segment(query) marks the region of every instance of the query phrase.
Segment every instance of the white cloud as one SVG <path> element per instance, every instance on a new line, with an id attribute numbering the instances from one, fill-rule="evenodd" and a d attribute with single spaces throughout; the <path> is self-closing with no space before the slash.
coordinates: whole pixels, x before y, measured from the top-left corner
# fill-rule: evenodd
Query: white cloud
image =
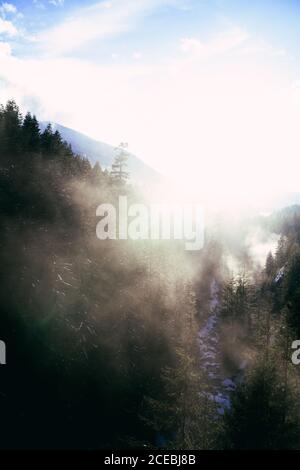
<path id="1" fill-rule="evenodd" d="M 42 1 L 38 0 L 33 0 L 33 5 L 34 3 L 35 7 L 41 10 L 45 10 L 46 8 L 45 4 Z"/>
<path id="2" fill-rule="evenodd" d="M 16 14 L 17 12 L 17 7 L 14 5 L 13 4 L 4 2 L 4 4 L 3 2 L 0 8 L 1 13 L 2 11 L 2 14 Z"/>
<path id="3" fill-rule="evenodd" d="M 248 31 L 238 26 L 234 26 L 224 31 L 222 31 L 217 34 L 208 41 L 203 41 L 198 38 L 190 37 L 182 38 L 180 41 L 180 50 L 189 57 L 200 59 L 210 59 L 214 57 L 223 56 L 224 54 L 237 53 L 241 55 L 247 55 L 264 54 L 268 56 L 281 56 L 290 57 L 286 50 L 281 47 L 275 47 L 264 40 L 260 38 L 252 38 Z"/>
<path id="4" fill-rule="evenodd" d="M 16 28 L 11 21 L 5 20 L 0 17 L 0 34 L 5 34 L 10 36 L 14 36 L 18 34 L 18 32 Z"/>
<path id="5" fill-rule="evenodd" d="M 230 51 L 239 47 L 245 43 L 249 37 L 248 32 L 243 29 L 239 27 L 234 27 L 226 31 L 218 34 L 208 42 L 204 42 L 196 38 L 187 37 L 181 39 L 180 50 L 185 53 L 191 54 L 200 58 L 207 58 Z"/>
<path id="6" fill-rule="evenodd" d="M 239 34 L 225 35 L 227 39 L 221 44 L 222 32 L 213 39 L 205 61 L 199 60 L 203 55 L 189 51 L 188 56 L 179 54 L 175 59 L 141 65 L 137 62 L 127 65 L 122 61 L 111 61 L 111 65 L 99 66 L 86 61 L 67 58 L 20 59 L 6 54 L 0 55 L 0 77 L 8 84 L 9 96 L 20 100 L 31 96 L 42 105 L 38 118 L 56 121 L 114 145 L 121 141 L 128 141 L 131 150 L 161 171 L 204 191 L 210 192 L 222 201 L 224 192 L 232 192 L 234 200 L 240 200 L 246 191 L 259 198 L 262 191 L 271 191 L 275 188 L 299 190 L 299 158 L 300 150 L 299 131 L 300 113 L 299 86 L 297 81 L 292 88 L 292 82 L 297 76 L 290 67 L 285 67 L 286 57 L 273 54 L 274 47 L 266 48 L 263 58 L 255 53 L 256 39 L 249 35 L 247 41 L 241 29 Z M 246 47 L 252 47 L 253 54 L 235 54 L 236 49 Z M 0 89 L 0 103 L 8 94 L 3 94 Z"/>
<path id="7" fill-rule="evenodd" d="M 6 57 L 11 55 L 11 47 L 9 43 L 5 42 L 0 42 L 0 58 L 6 56 Z"/>
<path id="8" fill-rule="evenodd" d="M 94 40 L 98 40 L 122 33 L 131 29 L 140 17 L 159 6 L 166 4 L 176 5 L 179 0 L 125 0 L 114 0 L 110 2 L 98 2 L 91 6 L 81 8 L 73 13 L 73 15 L 49 31 L 43 32 L 40 36 L 40 41 L 43 49 L 53 56 L 67 53 L 73 51 Z"/>
<path id="9" fill-rule="evenodd" d="M 132 58 L 135 60 L 140 60 L 142 58 L 142 54 L 140 52 L 136 51 L 132 54 Z"/>
<path id="10" fill-rule="evenodd" d="M 63 6 L 64 4 L 64 0 L 49 0 L 49 3 L 53 5 L 54 6 Z"/>

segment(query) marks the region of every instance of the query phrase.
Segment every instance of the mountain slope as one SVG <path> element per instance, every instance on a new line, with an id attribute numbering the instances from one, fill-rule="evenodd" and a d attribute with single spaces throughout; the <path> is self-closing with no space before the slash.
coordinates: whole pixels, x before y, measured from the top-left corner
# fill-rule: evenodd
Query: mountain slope
<path id="1" fill-rule="evenodd" d="M 115 148 L 112 146 L 93 139 L 85 135 L 70 128 L 65 127 L 59 124 L 51 122 L 53 130 L 58 130 L 64 140 L 71 144 L 73 151 L 79 155 L 86 156 L 93 166 L 98 161 L 102 168 L 110 168 L 116 154 Z M 159 184 L 163 179 L 161 175 L 133 154 L 129 153 L 128 160 L 128 169 L 133 180 L 144 185 L 155 184 Z M 42 122 L 40 126 L 43 131 L 49 122 Z"/>

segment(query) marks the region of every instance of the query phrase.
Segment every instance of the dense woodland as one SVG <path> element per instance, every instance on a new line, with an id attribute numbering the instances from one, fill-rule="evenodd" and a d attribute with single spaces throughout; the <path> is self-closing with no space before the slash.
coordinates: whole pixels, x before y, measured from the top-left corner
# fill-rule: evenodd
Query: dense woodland
<path id="1" fill-rule="evenodd" d="M 96 239 L 96 208 L 101 202 L 114 201 L 123 193 L 133 201 L 141 199 L 140 191 L 128 183 L 123 147 L 119 149 L 112 171 L 102 170 L 98 163 L 92 168 L 87 160 L 73 153 L 72 149 L 50 125 L 42 132 L 36 118 L 29 113 L 24 118 L 15 103 L 10 100 L 0 111 L 0 302 L 1 308 L 0 333 L 7 346 L 7 365 L 1 368 L 0 403 L 1 427 L 0 448 L 123 448 L 134 447 L 194 449 L 300 448 L 299 410 L 300 367 L 291 364 L 292 342 L 300 338 L 300 209 L 295 207 L 252 222 L 280 236 L 276 254 L 268 254 L 264 268 L 254 267 L 241 241 L 237 255 L 240 271 L 233 274 L 226 262 L 228 253 L 234 249 L 222 232 L 207 228 L 205 247 L 199 252 L 184 252 L 174 243 L 166 243 L 101 240 Z"/>

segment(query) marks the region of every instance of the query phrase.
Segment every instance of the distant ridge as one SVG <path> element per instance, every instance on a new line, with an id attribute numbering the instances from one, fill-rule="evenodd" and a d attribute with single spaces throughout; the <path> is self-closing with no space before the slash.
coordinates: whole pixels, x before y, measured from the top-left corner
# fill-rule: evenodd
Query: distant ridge
<path id="1" fill-rule="evenodd" d="M 91 138 L 79 132 L 72 129 L 53 122 L 47 122 L 40 122 L 40 129 L 43 131 L 48 124 L 50 123 L 53 129 L 54 130 L 58 130 L 64 140 L 71 144 L 73 151 L 78 154 L 87 158 L 93 166 L 98 161 L 102 168 L 110 168 L 116 154 L 115 147 Z M 128 161 L 128 168 L 132 180 L 142 185 L 156 185 L 162 183 L 163 179 L 162 175 L 161 175 L 137 157 L 129 152 Z"/>

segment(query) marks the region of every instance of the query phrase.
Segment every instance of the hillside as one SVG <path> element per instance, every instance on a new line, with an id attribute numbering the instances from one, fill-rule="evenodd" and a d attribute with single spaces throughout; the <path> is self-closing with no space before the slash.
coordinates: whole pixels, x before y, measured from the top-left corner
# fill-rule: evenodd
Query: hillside
<path id="1" fill-rule="evenodd" d="M 115 156 L 115 147 L 110 145 L 93 139 L 79 132 L 72 129 L 53 122 L 51 122 L 53 130 L 58 130 L 63 139 L 70 143 L 74 152 L 82 156 L 85 156 L 93 166 L 98 161 L 103 169 L 110 168 Z M 163 179 L 161 175 L 133 154 L 129 153 L 128 162 L 128 168 L 132 180 L 137 182 L 141 185 L 148 186 L 161 183 Z M 41 122 L 40 125 L 41 130 L 45 129 L 49 122 Z"/>

